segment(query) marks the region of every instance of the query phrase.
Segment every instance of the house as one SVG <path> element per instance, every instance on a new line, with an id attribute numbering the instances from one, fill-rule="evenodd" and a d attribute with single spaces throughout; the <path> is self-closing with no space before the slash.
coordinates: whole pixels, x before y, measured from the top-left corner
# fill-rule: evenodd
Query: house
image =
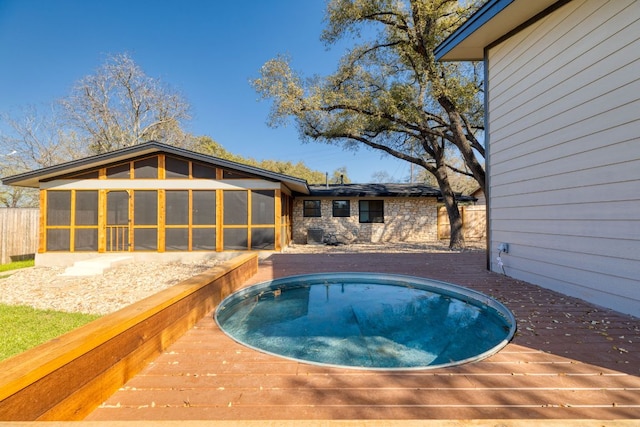
<path id="1" fill-rule="evenodd" d="M 433 241 L 437 239 L 438 216 L 438 202 L 442 200 L 440 190 L 429 186 L 416 184 L 337 184 L 335 185 L 310 185 L 308 197 L 295 197 L 293 207 L 294 226 L 293 231 L 293 242 L 298 243 L 319 243 L 331 236 L 335 237 L 338 243 L 361 242 L 415 241 Z M 457 196 L 459 201 L 472 201 L 471 197 Z"/>
<path id="2" fill-rule="evenodd" d="M 489 265 L 492 270 L 576 297 L 640 317 L 640 114 L 640 2 L 633 0 L 489 0 L 435 50 L 439 61 L 485 61 L 486 141 Z"/>
<path id="3" fill-rule="evenodd" d="M 106 153 L 4 178 L 3 184 L 40 188 L 40 209 L 39 246 L 35 261 L 39 265 L 62 265 L 108 253 L 133 254 L 139 257 L 163 254 L 165 258 L 245 250 L 281 250 L 293 241 L 307 243 L 309 233 L 352 233 L 349 241 L 372 242 L 407 240 L 437 241 L 437 203 L 441 192 L 428 186 L 404 184 L 309 186 L 304 180 L 229 161 L 152 141 Z"/>
<path id="4" fill-rule="evenodd" d="M 480 187 L 470 193 L 470 196 L 476 199 L 475 205 L 486 205 L 486 200 L 484 192 L 484 190 Z"/>

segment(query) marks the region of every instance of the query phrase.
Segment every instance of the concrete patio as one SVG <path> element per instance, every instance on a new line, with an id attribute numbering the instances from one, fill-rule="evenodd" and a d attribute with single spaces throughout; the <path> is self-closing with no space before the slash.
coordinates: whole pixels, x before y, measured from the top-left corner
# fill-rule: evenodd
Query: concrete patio
<path id="1" fill-rule="evenodd" d="M 440 420 L 498 419 L 625 420 L 640 419 L 640 319 L 608 310 L 488 271 L 483 250 L 459 253 L 358 253 L 274 254 L 262 261 L 258 273 L 246 285 L 284 276 L 316 272 L 355 271 L 406 274 L 446 281 L 475 289 L 495 297 L 511 309 L 518 320 L 518 330 L 513 341 L 499 353 L 481 362 L 450 368 L 420 371 L 388 372 L 328 368 L 290 361 L 251 350 L 231 340 L 218 329 L 211 315 L 207 316 L 88 417 L 87 421 L 157 420 Z"/>

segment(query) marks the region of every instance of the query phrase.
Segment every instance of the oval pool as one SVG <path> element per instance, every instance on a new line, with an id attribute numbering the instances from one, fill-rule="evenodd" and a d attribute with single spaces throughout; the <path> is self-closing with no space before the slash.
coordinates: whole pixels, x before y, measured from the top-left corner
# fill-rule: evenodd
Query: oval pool
<path id="1" fill-rule="evenodd" d="M 442 282 L 409 276 L 366 273 L 331 273 L 287 277 L 251 286 L 236 292 L 223 300 L 214 314 L 215 320 L 223 331 L 233 339 L 253 349 L 303 362 L 331 366 L 366 369 L 425 369 L 446 367 L 480 360 L 494 354 L 507 344 L 515 332 L 516 322 L 512 313 L 503 305 L 487 295 L 462 287 Z"/>

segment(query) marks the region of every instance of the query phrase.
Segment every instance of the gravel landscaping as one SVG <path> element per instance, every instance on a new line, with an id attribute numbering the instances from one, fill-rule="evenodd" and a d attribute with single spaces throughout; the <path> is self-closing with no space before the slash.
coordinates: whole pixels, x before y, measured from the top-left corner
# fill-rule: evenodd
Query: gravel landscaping
<path id="1" fill-rule="evenodd" d="M 7 277 L 0 279 L 0 303 L 12 305 L 25 305 L 40 309 L 50 309 L 62 311 L 101 314 L 111 313 L 209 269 L 216 265 L 219 261 L 211 259 L 190 263 L 166 263 L 154 262 L 134 263 L 117 266 L 99 275 L 78 277 L 62 276 L 65 268 L 57 267 L 34 267 L 15 271 Z M 386 243 L 382 244 L 357 244 L 333 246 L 315 245 L 293 245 L 285 249 L 283 253 L 327 253 L 382 252 L 449 252 L 446 244 L 434 243 Z M 468 250 L 483 250 L 483 243 L 468 243 Z"/>

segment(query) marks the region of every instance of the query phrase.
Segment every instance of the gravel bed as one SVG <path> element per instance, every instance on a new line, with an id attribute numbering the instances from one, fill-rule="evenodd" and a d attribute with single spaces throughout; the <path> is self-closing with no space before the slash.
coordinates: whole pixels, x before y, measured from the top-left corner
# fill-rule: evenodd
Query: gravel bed
<path id="1" fill-rule="evenodd" d="M 60 267 L 36 267 L 18 270 L 7 277 L 0 280 L 0 303 L 12 305 L 25 305 L 40 309 L 50 309 L 60 311 L 99 314 L 108 314 L 147 297 L 211 268 L 219 261 L 209 260 L 195 263 L 164 263 L 154 262 L 134 263 L 117 266 L 99 275 L 74 277 L 70 276 L 61 276 L 65 269 Z"/>
<path id="2" fill-rule="evenodd" d="M 108 314 L 149 296 L 209 269 L 221 262 L 213 259 L 189 263 L 165 263 L 155 262 L 133 263 L 117 266 L 99 275 L 78 277 L 62 276 L 65 268 L 57 267 L 36 267 L 18 270 L 10 273 L 8 277 L 0 278 L 0 303 L 12 305 L 25 305 L 40 309 L 51 309 L 61 311 L 100 314 Z M 436 243 L 402 243 L 354 244 L 333 246 L 319 245 L 292 245 L 284 250 L 283 253 L 339 253 L 370 252 L 450 252 L 445 244 Z M 468 242 L 468 250 L 484 250 L 483 242 Z"/>

